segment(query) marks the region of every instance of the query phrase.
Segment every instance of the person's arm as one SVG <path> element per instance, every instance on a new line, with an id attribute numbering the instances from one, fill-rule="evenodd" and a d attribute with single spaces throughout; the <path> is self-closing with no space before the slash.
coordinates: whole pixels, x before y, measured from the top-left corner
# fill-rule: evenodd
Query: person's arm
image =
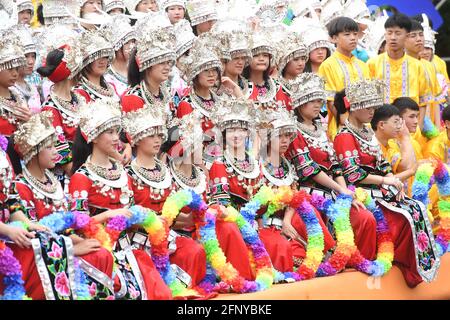
<path id="1" fill-rule="evenodd" d="M 400 148 L 401 159 L 398 165 L 397 173 L 400 173 L 414 167 L 414 164 L 416 160 L 413 146 L 411 140 L 410 134 L 408 129 L 403 121 L 403 126 L 398 140 L 399 150 Z"/>
<path id="2" fill-rule="evenodd" d="M 430 83 L 426 74 L 425 67 L 421 64 L 419 64 L 418 69 L 418 77 L 416 81 L 420 82 L 419 83 L 419 107 L 420 105 L 419 112 L 419 129 L 423 130 L 424 123 L 424 119 L 426 115 L 426 110 L 427 106 L 433 98 L 432 95 L 432 90 L 430 86 Z"/>

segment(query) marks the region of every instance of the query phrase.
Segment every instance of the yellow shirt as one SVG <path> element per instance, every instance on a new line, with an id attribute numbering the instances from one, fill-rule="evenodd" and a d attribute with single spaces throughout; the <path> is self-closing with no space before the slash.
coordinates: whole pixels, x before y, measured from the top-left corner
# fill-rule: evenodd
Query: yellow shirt
<path id="1" fill-rule="evenodd" d="M 431 99 L 431 91 L 426 79 L 425 70 L 422 64 L 417 60 L 405 54 L 402 58 L 395 60 L 390 58 L 386 52 L 370 59 L 367 64 L 369 68 L 371 77 L 374 79 L 379 79 L 384 81 L 386 85 L 384 92 L 384 99 L 385 103 L 392 103 L 397 97 L 409 97 L 421 106 L 425 106 Z"/>
<path id="2" fill-rule="evenodd" d="M 448 93 L 450 96 L 450 82 L 447 70 L 447 66 L 444 60 L 442 60 L 439 56 L 435 55 L 434 55 L 432 60 L 431 62 L 433 63 L 437 70 L 438 74 L 442 75 L 445 79 L 448 86 Z"/>
<path id="3" fill-rule="evenodd" d="M 38 5 L 42 3 L 42 0 L 32 0 L 32 1 L 34 8 L 34 16 L 32 18 L 31 22 L 31 26 L 34 28 L 36 28 L 40 26 L 40 24 L 37 17 L 37 11 Z"/>
<path id="4" fill-rule="evenodd" d="M 424 158 L 431 158 L 440 160 L 445 163 L 449 164 L 449 156 L 450 142 L 448 138 L 447 131 L 444 129 L 437 137 L 433 139 L 428 142 L 424 151 Z"/>
<path id="5" fill-rule="evenodd" d="M 350 84 L 365 79 L 370 79 L 369 69 L 365 63 L 354 56 L 348 57 L 336 51 L 322 63 L 317 73 L 325 79 L 325 88 L 328 92 L 328 101 L 334 101 L 334 97 L 336 93 L 342 90 Z M 328 109 L 328 133 L 330 138 L 333 139 L 337 133 L 338 126 L 337 126 L 335 118 L 332 112 Z"/>
<path id="6" fill-rule="evenodd" d="M 401 154 L 400 148 L 398 144 L 394 139 L 390 139 L 387 146 L 385 146 L 380 143 L 380 146 L 383 154 L 386 160 L 390 162 L 394 174 L 399 173 L 398 171 L 397 173 L 398 167 L 402 159 Z"/>
<path id="7" fill-rule="evenodd" d="M 414 150 L 415 156 L 417 161 L 424 159 L 423 154 L 423 147 L 421 146 L 425 146 L 427 142 L 426 138 L 422 136 L 418 127 L 416 131 L 414 134 L 410 134 L 411 138 L 411 142 Z M 420 135 L 420 137 L 416 137 L 419 135 Z M 424 140 L 421 139 L 424 138 Z"/>
<path id="8" fill-rule="evenodd" d="M 442 93 L 442 89 L 440 84 L 438 80 L 437 71 L 434 65 L 430 62 L 424 59 L 420 59 L 420 61 L 424 67 L 427 80 L 429 86 L 431 91 L 432 99 L 427 110 L 427 114 L 430 118 L 433 123 L 439 127 L 440 127 L 440 104 L 446 101 Z"/>

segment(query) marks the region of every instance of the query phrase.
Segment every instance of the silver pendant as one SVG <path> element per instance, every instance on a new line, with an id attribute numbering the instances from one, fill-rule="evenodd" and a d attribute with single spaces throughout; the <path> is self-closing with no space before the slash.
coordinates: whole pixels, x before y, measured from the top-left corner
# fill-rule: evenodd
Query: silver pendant
<path id="1" fill-rule="evenodd" d="M 120 197 L 120 202 L 122 205 L 126 205 L 130 202 L 129 195 L 126 193 L 122 193 Z"/>

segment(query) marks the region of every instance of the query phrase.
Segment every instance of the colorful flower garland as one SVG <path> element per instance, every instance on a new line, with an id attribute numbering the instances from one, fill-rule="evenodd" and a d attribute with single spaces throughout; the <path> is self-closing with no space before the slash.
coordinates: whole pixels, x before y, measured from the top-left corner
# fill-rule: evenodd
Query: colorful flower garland
<path id="1" fill-rule="evenodd" d="M 4 289 L 3 294 L 0 298 L 0 300 L 27 300 L 29 299 L 26 295 L 24 286 L 24 282 L 22 279 L 22 272 L 21 266 L 19 262 L 14 256 L 12 250 L 2 241 L 0 241 L 0 273 L 3 277 Z"/>
<path id="2" fill-rule="evenodd" d="M 222 282 L 219 286 L 222 290 L 229 288 L 235 292 L 242 293 L 261 291 L 269 288 L 273 282 L 273 278 L 272 265 L 269 256 L 257 234 L 256 230 L 251 226 L 237 210 L 232 207 L 225 208 L 219 205 L 213 205 L 206 211 L 205 220 L 205 224 L 199 229 L 200 241 L 204 247 L 208 263 L 211 269 L 207 273 L 208 280 L 203 285 L 205 288 L 208 284 L 210 288 L 214 286 L 215 277 L 213 277 L 213 271 L 219 276 Z M 240 276 L 237 270 L 226 259 L 217 239 L 215 228 L 215 224 L 218 217 L 227 222 L 232 222 L 236 223 L 241 233 L 253 256 L 254 262 L 256 266 L 256 277 L 255 281 L 250 281 Z M 249 210 L 247 213 L 252 214 Z"/>
<path id="3" fill-rule="evenodd" d="M 376 205 L 375 200 L 367 192 L 360 188 L 357 188 L 355 192 L 356 198 L 365 205 L 368 210 L 373 214 L 377 224 L 376 231 L 377 229 L 377 260 L 371 261 L 363 257 L 362 255 L 355 245 L 355 251 L 347 265 L 367 274 L 379 277 L 384 275 L 391 269 L 394 256 L 394 246 L 388 224 L 380 207 Z"/>
<path id="4" fill-rule="evenodd" d="M 98 240 L 102 245 L 111 252 L 114 242 L 108 233 L 107 233 L 102 225 L 94 219 L 88 215 L 77 211 L 71 211 L 67 212 L 56 212 L 50 215 L 43 217 L 38 223 L 49 228 L 55 233 L 60 233 L 69 229 L 77 230 L 87 238 L 93 238 Z"/>
<path id="5" fill-rule="evenodd" d="M 438 187 L 440 198 L 438 202 L 439 216 L 439 228 L 435 239 L 439 246 L 440 250 L 440 255 L 442 255 L 448 251 L 450 247 L 449 245 L 450 239 L 450 177 L 449 170 L 443 162 L 439 161 L 436 166 L 434 173 L 435 180 Z"/>
<path id="6" fill-rule="evenodd" d="M 314 195 L 311 198 L 312 205 L 320 211 L 324 212 L 331 221 L 336 232 L 337 244 L 334 252 L 329 259 L 321 264 L 316 272 L 316 276 L 321 276 L 319 277 L 334 275 L 342 271 L 345 267 L 355 251 L 354 236 L 349 216 L 352 200 L 352 196 L 341 194 L 337 196 L 337 197 L 334 203 L 329 199 Z"/>
<path id="7" fill-rule="evenodd" d="M 305 223 L 308 238 L 307 243 L 305 259 L 295 274 L 285 273 L 283 277 L 279 276 L 281 280 L 285 280 L 286 277 L 294 278 L 296 281 L 309 279 L 313 278 L 324 256 L 323 252 L 324 248 L 324 235 L 318 219 L 315 213 L 314 207 L 310 203 L 310 196 L 304 191 L 298 191 L 294 193 L 292 189 L 286 186 L 286 187 L 279 187 L 267 210 L 262 219 L 266 219 L 282 208 L 288 206 L 294 208 L 296 212 Z"/>

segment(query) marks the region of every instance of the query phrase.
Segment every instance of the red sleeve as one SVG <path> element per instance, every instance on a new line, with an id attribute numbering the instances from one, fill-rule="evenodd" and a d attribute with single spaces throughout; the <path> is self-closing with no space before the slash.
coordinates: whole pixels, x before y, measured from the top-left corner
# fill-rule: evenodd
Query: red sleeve
<path id="1" fill-rule="evenodd" d="M 212 165 L 209 171 L 209 193 L 210 203 L 220 202 L 222 204 L 226 205 L 230 203 L 229 186 L 228 175 L 226 171 L 226 166 L 220 161 L 215 161 Z"/>
<path id="2" fill-rule="evenodd" d="M 84 90 L 80 88 L 76 88 L 72 91 L 74 91 L 74 93 L 76 93 L 80 95 L 85 99 L 86 103 L 92 102 L 91 101 L 91 99 L 89 94 Z"/>
<path id="3" fill-rule="evenodd" d="M 144 105 L 144 101 L 139 97 L 133 94 L 124 94 L 122 97 L 121 101 L 122 111 L 126 113 L 127 112 L 135 111 L 143 107 Z"/>
<path id="4" fill-rule="evenodd" d="M 299 133 L 290 145 L 286 153 L 286 158 L 293 164 L 296 171 L 298 177 L 300 181 L 305 181 L 313 177 L 321 172 L 319 165 L 312 159 L 308 145 L 303 136 Z"/>
<path id="5" fill-rule="evenodd" d="M 19 180 L 15 182 L 16 189 L 22 202 L 22 203 L 24 210 L 25 208 L 24 213 L 31 221 L 35 221 L 35 222 L 39 220 L 36 210 L 35 205 L 35 201 L 33 193 L 28 186 Z"/>
<path id="6" fill-rule="evenodd" d="M 88 202 L 89 192 L 92 185 L 92 181 L 88 177 L 81 173 L 77 172 L 70 178 L 69 188 L 70 210 L 74 210 L 82 212 L 89 214 L 89 209 Z"/>
<path id="7" fill-rule="evenodd" d="M 359 148 L 353 135 L 349 133 L 342 132 L 338 134 L 335 138 L 334 143 L 334 147 L 338 161 L 343 171 L 343 174 L 348 184 L 353 185 L 363 180 L 368 176 L 368 172 L 361 168 L 361 162 L 359 154 Z"/>
<path id="8" fill-rule="evenodd" d="M 177 117 L 181 119 L 183 117 L 193 112 L 193 109 L 191 105 L 186 101 L 181 101 L 177 109 Z"/>

